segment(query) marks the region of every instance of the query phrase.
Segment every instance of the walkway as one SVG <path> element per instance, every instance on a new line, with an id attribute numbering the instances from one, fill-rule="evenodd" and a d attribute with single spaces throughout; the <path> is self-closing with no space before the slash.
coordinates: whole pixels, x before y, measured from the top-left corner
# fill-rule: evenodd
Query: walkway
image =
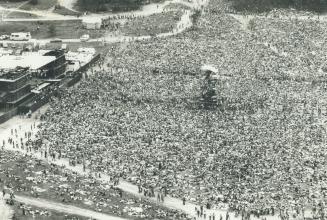
<path id="1" fill-rule="evenodd" d="M 4 202 L 6 201 L 0 198 L 0 220 L 8 220 L 12 219 L 12 218 L 14 211 Z"/>

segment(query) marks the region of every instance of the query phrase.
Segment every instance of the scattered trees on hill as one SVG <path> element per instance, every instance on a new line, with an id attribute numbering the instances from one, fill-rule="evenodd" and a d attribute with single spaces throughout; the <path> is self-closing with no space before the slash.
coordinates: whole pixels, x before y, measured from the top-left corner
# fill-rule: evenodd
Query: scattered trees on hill
<path id="1" fill-rule="evenodd" d="M 21 2 L 26 0 L 0 0 L 0 2 Z"/>

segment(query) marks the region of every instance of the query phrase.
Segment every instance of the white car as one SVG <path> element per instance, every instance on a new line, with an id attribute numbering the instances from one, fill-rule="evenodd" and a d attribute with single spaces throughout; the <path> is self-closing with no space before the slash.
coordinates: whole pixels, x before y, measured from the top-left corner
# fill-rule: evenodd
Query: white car
<path id="1" fill-rule="evenodd" d="M 17 33 L 12 33 L 10 36 L 10 40 L 17 41 L 29 41 L 31 39 L 31 35 L 30 32 L 19 32 Z"/>
<path id="2" fill-rule="evenodd" d="M 90 38 L 91 37 L 87 34 L 83 35 L 80 37 L 80 39 L 83 43 L 84 42 L 89 40 Z"/>
<path id="3" fill-rule="evenodd" d="M 1 35 L 0 38 L 0 40 L 5 40 L 9 39 L 10 36 L 8 35 Z"/>

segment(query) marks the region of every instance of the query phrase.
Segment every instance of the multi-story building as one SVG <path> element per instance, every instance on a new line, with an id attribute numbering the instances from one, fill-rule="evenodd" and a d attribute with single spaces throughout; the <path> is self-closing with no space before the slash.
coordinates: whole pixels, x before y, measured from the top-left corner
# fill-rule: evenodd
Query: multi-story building
<path id="1" fill-rule="evenodd" d="M 10 109 L 10 108 L 18 106 L 19 104 L 23 102 L 31 96 L 31 86 L 29 83 L 30 73 L 28 68 L 17 67 L 17 68 L 9 70 L 0 70 L 0 108 L 5 109 Z"/>
<path id="2" fill-rule="evenodd" d="M 31 91 L 31 78 L 38 79 L 55 79 L 61 77 L 65 73 L 66 67 L 66 61 L 64 52 L 61 50 L 54 50 L 50 51 L 29 52 L 18 56 L 12 55 L 0 56 L 0 109 L 8 109 L 16 107 L 34 95 Z"/>

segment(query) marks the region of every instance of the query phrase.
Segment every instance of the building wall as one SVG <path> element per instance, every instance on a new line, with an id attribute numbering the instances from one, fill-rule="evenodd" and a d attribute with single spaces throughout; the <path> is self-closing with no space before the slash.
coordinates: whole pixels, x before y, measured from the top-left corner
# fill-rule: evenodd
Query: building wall
<path id="1" fill-rule="evenodd" d="M 60 75 L 64 73 L 66 69 L 66 62 L 65 55 L 63 54 L 55 60 L 41 68 L 41 72 L 42 70 L 44 74 L 45 72 L 44 76 L 39 76 L 42 78 L 56 78 Z"/>
<path id="2" fill-rule="evenodd" d="M 26 75 L 20 79 L 16 81 L 12 82 L 5 81 L 1 81 L 1 78 L 0 81 L 0 90 L 3 91 L 7 92 L 19 89 L 22 87 L 23 87 L 27 84 L 28 80 L 28 74 Z"/>
<path id="3" fill-rule="evenodd" d="M 4 99 L 6 103 L 7 102 L 15 102 L 15 101 L 20 99 L 22 97 L 28 94 L 31 90 L 31 86 L 29 85 L 24 85 L 26 86 L 22 87 L 14 92 L 11 92 L 7 93 L 7 94 Z"/>
<path id="4" fill-rule="evenodd" d="M 18 114 L 18 108 L 15 108 L 11 110 L 2 115 L 0 115 L 0 124 L 1 124 L 7 121 Z"/>

